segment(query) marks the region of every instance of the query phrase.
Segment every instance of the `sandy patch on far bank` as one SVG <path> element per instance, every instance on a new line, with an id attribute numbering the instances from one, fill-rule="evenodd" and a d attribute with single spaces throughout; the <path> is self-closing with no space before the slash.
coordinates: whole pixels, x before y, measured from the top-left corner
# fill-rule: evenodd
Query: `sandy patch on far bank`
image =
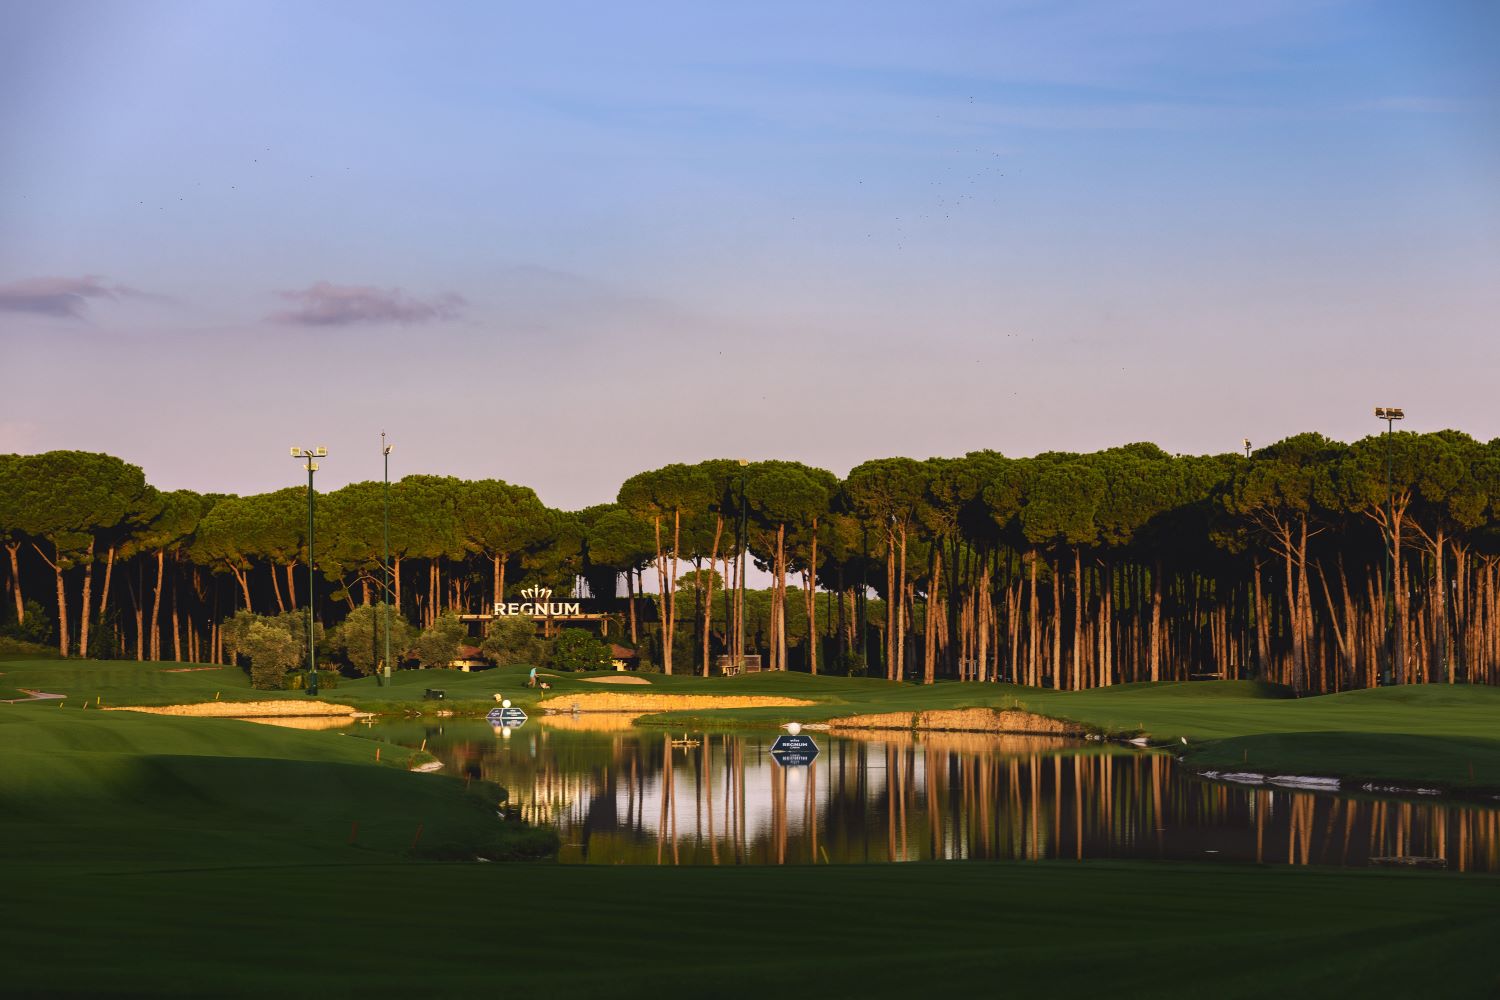
<path id="1" fill-rule="evenodd" d="M 631 675 L 609 676 L 580 678 L 584 682 L 615 685 L 647 685 L 651 683 L 647 678 Z"/>
<path id="2" fill-rule="evenodd" d="M 829 720 L 830 730 L 838 732 L 848 729 L 873 730 L 905 730 L 1002 733 L 1032 735 L 1081 736 L 1087 732 L 1081 725 L 1016 709 L 967 708 L 908 712 L 882 713 L 846 717 Z"/>
<path id="3" fill-rule="evenodd" d="M 177 716 L 219 718 L 311 717 L 318 716 L 353 716 L 357 710 L 351 706 L 313 701 L 286 701 L 227 702 L 223 701 L 163 706 L 117 706 L 104 709 L 115 711 L 132 711 L 150 714 Z"/>
<path id="4" fill-rule="evenodd" d="M 598 711 L 647 713 L 683 710 L 808 706 L 816 703 L 808 700 L 768 696 L 732 696 L 602 693 L 556 695 L 537 704 L 540 709 L 567 712 L 575 707 L 581 711 Z"/>
<path id="5" fill-rule="evenodd" d="M 536 720 L 539 725 L 551 729 L 573 731 L 602 732 L 619 732 L 633 729 L 635 721 L 645 713 L 635 712 L 610 712 L 574 715 L 558 713 L 537 715 Z"/>

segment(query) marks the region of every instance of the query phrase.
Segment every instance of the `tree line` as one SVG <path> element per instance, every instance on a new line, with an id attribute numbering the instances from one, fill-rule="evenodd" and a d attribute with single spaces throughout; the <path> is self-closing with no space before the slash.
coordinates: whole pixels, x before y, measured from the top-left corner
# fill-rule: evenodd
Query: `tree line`
<path id="1" fill-rule="evenodd" d="M 431 629 L 445 613 L 478 611 L 529 583 L 598 601 L 612 615 L 612 638 L 666 672 L 708 673 L 720 658 L 760 655 L 768 669 L 1082 688 L 1171 679 L 1258 677 L 1312 693 L 1394 683 L 1496 683 L 1500 649 L 1500 444 L 1446 432 L 1378 434 L 1351 444 L 1302 433 L 1248 455 L 1173 456 L 1150 444 L 1012 459 L 988 450 L 955 458 L 871 460 L 843 477 L 795 462 L 713 460 L 644 471 L 621 484 L 616 502 L 568 512 L 547 507 L 528 487 L 497 481 L 411 475 L 389 485 L 390 591 L 381 552 L 387 507 L 383 483 L 362 481 L 317 496 L 314 610 L 329 625 L 386 598 L 416 630 Z M 60 451 L 0 457 L 0 537 L 7 631 L 55 643 L 60 654 L 228 662 L 224 625 L 239 609 L 280 616 L 307 608 L 306 486 L 250 496 L 155 490 L 139 468 L 104 454 Z M 770 586 L 749 587 L 752 564 Z"/>

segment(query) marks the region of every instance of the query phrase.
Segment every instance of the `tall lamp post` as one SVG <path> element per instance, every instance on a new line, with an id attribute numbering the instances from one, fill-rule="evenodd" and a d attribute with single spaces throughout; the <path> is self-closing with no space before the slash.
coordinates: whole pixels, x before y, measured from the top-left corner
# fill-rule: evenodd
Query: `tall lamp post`
<path id="1" fill-rule="evenodd" d="M 307 531 L 308 553 L 308 606 L 307 625 L 308 647 L 308 673 L 306 690 L 309 696 L 316 696 L 318 692 L 314 634 L 315 594 L 314 559 L 314 473 L 319 468 L 316 458 L 326 457 L 327 449 L 323 447 L 309 449 L 292 446 L 289 451 L 292 457 L 304 460 L 308 476 L 308 512 Z"/>
<path id="2" fill-rule="evenodd" d="M 390 647 L 392 590 L 389 545 L 389 458 L 394 446 L 386 443 L 386 435 L 383 430 L 381 434 L 384 470 L 383 497 L 384 501 L 383 530 L 384 610 L 383 616 L 384 632 L 384 650 L 383 667 L 384 685 L 389 686 L 391 679 L 391 651 Z"/>
<path id="3" fill-rule="evenodd" d="M 1404 419 L 1404 409 L 1393 407 L 1375 407 L 1375 418 L 1387 422 L 1386 439 L 1386 470 L 1387 504 L 1386 539 L 1387 557 L 1385 571 L 1385 587 L 1386 660 L 1383 683 L 1387 685 L 1398 683 L 1395 667 L 1395 639 L 1393 589 L 1395 585 L 1394 572 L 1393 463 L 1391 440 L 1394 422 Z"/>
<path id="4" fill-rule="evenodd" d="M 740 494 L 740 513 L 737 528 L 737 565 L 736 579 L 738 594 L 736 654 L 734 668 L 738 672 L 743 672 L 745 662 L 744 639 L 744 595 L 745 589 L 744 576 L 746 567 L 745 554 L 747 539 L 746 471 L 750 462 L 746 459 L 742 458 L 737 461 L 741 469 L 739 480 Z"/>

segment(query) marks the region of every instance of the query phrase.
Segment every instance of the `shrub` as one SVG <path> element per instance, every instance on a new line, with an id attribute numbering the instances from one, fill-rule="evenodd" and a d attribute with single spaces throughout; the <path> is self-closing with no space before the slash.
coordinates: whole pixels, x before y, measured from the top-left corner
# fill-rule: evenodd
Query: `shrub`
<path id="1" fill-rule="evenodd" d="M 553 668 L 564 671 L 609 669 L 611 665 L 610 647 L 585 630 L 572 628 L 562 630 L 554 642 L 550 664 Z"/>
<path id="2" fill-rule="evenodd" d="M 384 654 L 385 645 L 386 609 L 391 605 L 362 605 L 353 609 L 341 624 L 330 631 L 331 648 L 362 676 L 374 674 Z M 413 631 L 408 621 L 392 608 L 389 615 L 390 641 L 393 668 L 398 664 L 411 644 Z"/>
<path id="3" fill-rule="evenodd" d="M 544 661 L 544 643 L 535 636 L 535 625 L 530 618 L 515 616 L 495 618 L 481 646 L 482 654 L 498 664 L 534 664 Z"/>
<path id="4" fill-rule="evenodd" d="M 413 652 L 421 665 L 428 668 L 448 666 L 458 655 L 458 647 L 468 639 L 467 627 L 453 612 L 446 612 L 439 616 L 432 626 L 421 633 L 415 641 Z"/>
<path id="5" fill-rule="evenodd" d="M 867 665 L 863 654 L 849 649 L 834 661 L 832 672 L 839 675 L 854 677 L 859 676 L 865 676 L 867 672 Z"/>
<path id="6" fill-rule="evenodd" d="M 0 633 L 23 642 L 46 645 L 53 633 L 51 617 L 43 606 L 35 600 L 27 600 L 24 604 L 24 622 L 8 619 Z M 12 605 L 6 603 L 7 609 Z"/>

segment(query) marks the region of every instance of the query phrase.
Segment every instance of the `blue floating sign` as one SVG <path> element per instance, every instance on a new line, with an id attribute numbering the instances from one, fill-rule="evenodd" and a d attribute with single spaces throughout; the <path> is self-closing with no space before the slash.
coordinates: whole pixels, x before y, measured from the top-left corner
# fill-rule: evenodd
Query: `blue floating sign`
<path id="1" fill-rule="evenodd" d="M 519 727 L 527 721 L 528 717 L 522 709 L 513 706 L 504 708 L 493 708 L 487 714 L 487 719 L 491 724 L 509 728 Z"/>
<path id="2" fill-rule="evenodd" d="M 798 766 L 810 764 L 819 754 L 820 750 L 815 742 L 809 736 L 784 734 L 778 736 L 769 751 L 776 762 L 784 766 Z"/>

